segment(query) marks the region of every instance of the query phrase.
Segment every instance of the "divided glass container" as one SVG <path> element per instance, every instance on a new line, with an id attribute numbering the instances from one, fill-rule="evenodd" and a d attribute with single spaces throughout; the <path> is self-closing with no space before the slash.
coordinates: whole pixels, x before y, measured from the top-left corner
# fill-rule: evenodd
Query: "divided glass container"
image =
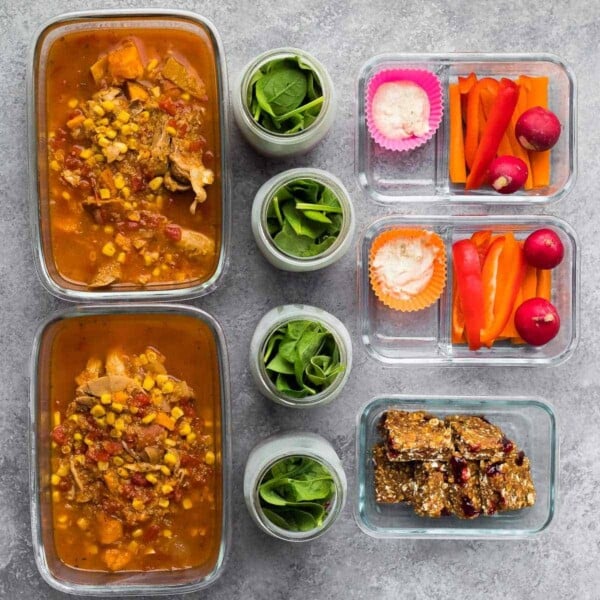
<path id="1" fill-rule="evenodd" d="M 30 181 L 29 198 L 35 268 L 43 285 L 51 294 L 68 301 L 121 301 L 174 300 L 198 297 L 209 293 L 215 289 L 221 280 L 227 266 L 231 216 L 229 198 L 227 79 L 223 47 L 218 32 L 209 20 L 190 11 L 153 9 L 125 9 L 121 10 L 98 10 L 63 14 L 46 23 L 36 35 L 30 49 L 27 80 L 28 96 L 29 177 Z M 193 53 L 209 49 L 213 56 L 200 75 L 207 84 L 209 103 L 218 112 L 207 134 L 208 139 L 214 139 L 212 168 L 215 173 L 215 182 L 207 188 L 208 202 L 212 203 L 204 217 L 205 222 L 214 221 L 216 248 L 215 257 L 204 276 L 180 281 L 151 282 L 144 286 L 132 283 L 116 283 L 110 288 L 93 288 L 62 273 L 57 262 L 52 236 L 50 204 L 56 201 L 58 194 L 53 195 L 50 184 L 53 175 L 48 158 L 48 145 L 51 116 L 47 94 L 50 69 L 49 54 L 54 44 L 64 37 L 89 32 L 102 32 L 114 30 L 113 39 L 117 40 L 140 31 L 145 35 L 159 34 L 161 41 L 171 33 L 185 36 L 177 43 L 198 45 L 189 49 Z"/>
<path id="2" fill-rule="evenodd" d="M 378 538 L 473 539 L 509 539 L 528 538 L 547 529 L 552 521 L 555 513 L 558 482 L 558 440 L 556 419 L 552 407 L 541 399 L 520 397 L 457 397 L 391 395 L 373 398 L 357 416 L 357 492 L 355 515 L 358 525 L 366 534 Z M 518 511 L 500 512 L 492 516 L 483 516 L 470 520 L 462 520 L 452 516 L 436 519 L 417 516 L 411 507 L 405 504 L 384 504 L 375 502 L 372 448 L 382 441 L 378 428 L 380 419 L 387 410 L 427 411 L 441 418 L 451 415 L 470 414 L 483 415 L 492 423 L 500 427 L 509 439 L 513 440 L 529 459 L 532 478 L 536 491 L 536 500 L 533 506 Z"/>
<path id="3" fill-rule="evenodd" d="M 579 250 L 576 232 L 565 222 L 555 217 L 539 216 L 388 216 L 373 222 L 365 231 L 360 244 L 358 257 L 359 329 L 361 338 L 369 354 L 386 365 L 395 366 L 410 364 L 433 365 L 517 365 L 521 366 L 556 365 L 565 361 L 575 350 L 578 340 L 578 326 Z M 519 239 L 524 239 L 533 231 L 546 226 L 557 233 L 566 249 L 563 260 L 552 272 L 552 290 L 551 301 L 557 309 L 562 322 L 558 335 L 545 346 L 513 345 L 509 342 L 496 342 L 493 347 L 472 351 L 464 344 L 452 344 L 451 333 L 453 279 L 452 274 L 452 244 L 458 240 L 468 238 L 477 230 L 492 230 L 495 235 L 510 231 Z M 413 312 L 402 312 L 390 309 L 378 300 L 372 290 L 369 278 L 369 253 L 373 240 L 385 230 L 404 227 L 432 230 L 444 240 L 448 265 L 446 285 L 440 299 L 428 308 Z"/>
<path id="4" fill-rule="evenodd" d="M 379 54 L 369 60 L 360 71 L 357 88 L 357 127 L 355 167 L 360 186 L 370 198 L 379 203 L 392 205 L 410 202 L 456 205 L 480 204 L 493 205 L 544 205 L 564 197 L 575 184 L 577 159 L 576 92 L 574 73 L 560 58 L 551 54 L 452 53 L 428 54 Z M 450 183 L 448 166 L 449 130 L 448 85 L 456 82 L 459 76 L 466 76 L 473 71 L 478 78 L 487 77 L 516 79 L 520 75 L 549 77 L 549 108 L 556 114 L 562 125 L 561 137 L 551 151 L 551 184 L 540 189 L 521 190 L 509 195 L 496 194 L 489 185 L 466 193 L 463 184 Z M 419 148 L 405 152 L 396 152 L 380 148 L 371 137 L 367 128 L 365 95 L 369 81 L 378 71 L 397 68 L 423 69 L 433 72 L 440 80 L 444 95 L 444 111 L 442 123 L 433 138 Z"/>
<path id="5" fill-rule="evenodd" d="M 77 306 L 55 312 L 40 324 L 35 336 L 30 368 L 30 502 L 34 557 L 41 576 L 52 587 L 64 593 L 93 596 L 165 595 L 196 591 L 213 583 L 222 572 L 230 544 L 230 476 L 229 373 L 225 342 L 220 325 L 211 315 L 197 308 L 172 304 L 127 303 L 123 304 Z M 213 439 L 215 478 L 202 493 L 209 493 L 216 508 L 207 512 L 206 506 L 189 509 L 201 511 L 206 538 L 197 538 L 199 563 L 189 568 L 140 571 L 130 570 L 115 571 L 84 569 L 68 564 L 71 559 L 59 554 L 66 543 L 57 544 L 55 534 L 62 522 L 54 513 L 66 507 L 55 503 L 51 481 L 52 468 L 51 431 L 56 424 L 56 403 L 59 398 L 71 397 L 75 390 L 74 378 L 85 366 L 89 356 L 104 356 L 108 350 L 122 344 L 125 353 L 136 354 L 144 351 L 150 340 L 164 353 L 169 371 L 179 361 L 172 374 L 188 382 L 196 392 L 198 416 L 203 419 L 203 432 Z M 78 529 L 71 515 L 64 527 Z M 175 531 L 172 539 L 178 544 L 190 544 L 190 539 L 177 541 Z M 181 519 L 181 513 L 173 513 L 169 517 Z"/>

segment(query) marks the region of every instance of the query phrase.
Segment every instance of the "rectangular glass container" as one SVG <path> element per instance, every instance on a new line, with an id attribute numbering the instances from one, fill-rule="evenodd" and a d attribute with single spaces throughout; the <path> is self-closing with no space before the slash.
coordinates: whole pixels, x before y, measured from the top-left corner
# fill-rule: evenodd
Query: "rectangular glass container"
<path id="1" fill-rule="evenodd" d="M 359 414 L 357 420 L 357 499 L 355 507 L 355 516 L 360 528 L 369 535 L 379 538 L 497 539 L 513 539 L 530 537 L 547 529 L 555 514 L 558 479 L 558 442 L 556 418 L 551 407 L 541 399 L 512 397 L 455 397 L 390 395 L 373 398 Z M 465 520 L 451 516 L 438 519 L 420 517 L 406 504 L 380 504 L 375 501 L 372 447 L 382 440 L 377 426 L 385 411 L 392 410 L 428 411 L 440 417 L 457 414 L 474 414 L 483 415 L 504 431 L 508 438 L 514 441 L 530 460 L 532 478 L 536 489 L 536 503 L 525 509 Z"/>
<path id="2" fill-rule="evenodd" d="M 414 203 L 514 205 L 546 204 L 564 197 L 572 188 L 575 182 L 577 161 L 576 100 L 575 78 L 572 69 L 556 56 L 551 54 L 453 53 L 427 54 L 380 54 L 370 59 L 360 70 L 357 88 L 357 128 L 355 165 L 359 183 L 371 199 L 381 204 Z M 448 171 L 448 143 L 449 137 L 448 84 L 473 72 L 479 77 L 516 78 L 520 75 L 549 77 L 549 108 L 556 114 L 562 125 L 561 136 L 551 152 L 551 181 L 548 187 L 520 191 L 507 195 L 496 193 L 489 185 L 466 193 L 463 185 L 450 183 Z M 382 70 L 395 68 L 424 69 L 433 72 L 440 80 L 443 92 L 444 113 L 442 122 L 434 137 L 424 145 L 409 152 L 395 152 L 381 148 L 372 139 L 367 128 L 365 110 L 365 96 L 370 77 Z"/>
<path id="3" fill-rule="evenodd" d="M 388 216 L 375 221 L 366 230 L 359 246 L 358 265 L 359 327 L 361 338 L 371 356 L 388 365 L 418 364 L 459 365 L 517 365 L 521 366 L 556 365 L 566 360 L 575 350 L 578 340 L 578 298 L 579 276 L 577 235 L 567 223 L 555 217 L 541 216 Z M 495 234 L 510 230 L 519 239 L 524 239 L 533 231 L 543 227 L 551 228 L 559 235 L 565 248 L 564 260 L 552 271 L 552 300 L 562 321 L 558 335 L 546 345 L 539 347 L 498 342 L 490 347 L 471 352 L 465 344 L 451 344 L 452 290 L 452 244 L 460 239 L 469 238 L 476 230 L 491 229 Z M 440 299 L 430 307 L 416 312 L 401 312 L 389 308 L 379 301 L 372 290 L 369 279 L 369 253 L 373 239 L 385 230 L 404 227 L 431 230 L 440 235 L 445 244 L 447 260 L 447 281 Z"/>
<path id="4" fill-rule="evenodd" d="M 229 384 L 228 360 L 223 334 L 218 322 L 206 312 L 196 308 L 171 304 L 127 303 L 123 304 L 79 306 L 56 312 L 41 323 L 35 336 L 30 371 L 30 500 L 33 546 L 36 563 L 42 577 L 53 588 L 65 593 L 94 596 L 163 595 L 196 591 L 213 583 L 221 574 L 228 551 L 230 534 L 230 467 Z M 135 323 L 140 335 L 146 330 L 168 336 L 170 332 L 174 336 L 170 346 L 188 347 L 191 343 L 198 356 L 190 355 L 190 362 L 201 360 L 202 348 L 190 337 L 189 343 L 183 339 L 195 325 L 207 329 L 213 339 L 208 346 L 215 349 L 218 372 L 216 380 L 214 415 L 210 432 L 215 442 L 217 485 L 214 494 L 221 502 L 221 511 L 216 521 L 220 537 L 208 562 L 197 567 L 174 570 L 108 572 L 73 568 L 61 560 L 55 546 L 50 476 L 51 472 L 52 386 L 59 390 L 62 383 L 51 378 L 53 361 L 60 360 L 55 351 L 61 336 L 68 340 L 81 319 L 138 319 L 145 316 L 149 318 Z"/>
<path id="5" fill-rule="evenodd" d="M 231 216 L 229 201 L 227 79 L 224 54 L 220 37 L 213 24 L 203 17 L 189 11 L 154 9 L 124 9 L 120 10 L 100 10 L 70 13 L 58 16 L 43 26 L 35 37 L 29 54 L 27 83 L 28 87 L 30 210 L 34 259 L 38 275 L 45 288 L 55 296 L 69 301 L 176 300 L 202 296 L 214 290 L 219 283 L 227 266 Z M 164 31 L 167 36 L 169 30 L 187 32 L 209 43 L 215 56 L 215 64 L 217 104 L 220 108 L 218 116 L 218 145 L 215 149 L 215 159 L 219 165 L 213 187 L 217 191 L 222 223 L 218 229 L 217 249 L 218 255 L 212 274 L 204 281 L 189 280 L 178 283 L 148 284 L 144 287 L 133 284 L 117 284 L 112 288 L 91 288 L 84 284 L 69 280 L 60 273 L 55 261 L 51 240 L 49 182 L 47 140 L 46 97 L 45 86 L 48 52 L 53 42 L 62 36 L 79 32 L 112 29 L 125 31 L 130 28 Z"/>

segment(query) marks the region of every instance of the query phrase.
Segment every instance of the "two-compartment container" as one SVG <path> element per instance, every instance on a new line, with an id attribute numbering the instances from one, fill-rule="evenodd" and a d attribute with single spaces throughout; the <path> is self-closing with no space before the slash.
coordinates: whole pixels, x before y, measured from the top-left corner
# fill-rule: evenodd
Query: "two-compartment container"
<path id="1" fill-rule="evenodd" d="M 30 160 L 30 198 L 35 264 L 41 282 L 49 292 L 62 299 L 82 302 L 113 301 L 129 303 L 73 307 L 53 314 L 41 324 L 35 337 L 31 365 L 30 414 L 30 487 L 33 543 L 36 563 L 44 580 L 59 591 L 87 595 L 160 595 L 195 591 L 212 583 L 221 573 L 228 552 L 230 520 L 229 515 L 230 487 L 229 375 L 225 343 L 219 323 L 207 313 L 196 308 L 167 304 L 145 304 L 144 301 L 185 299 L 208 294 L 219 283 L 227 264 L 231 207 L 228 202 L 227 127 L 227 85 L 223 49 L 217 31 L 209 21 L 191 12 L 172 10 L 121 10 L 64 14 L 42 27 L 31 49 L 28 79 Z M 56 260 L 50 224 L 50 203 L 54 201 L 49 188 L 48 142 L 49 118 L 47 96 L 48 58 L 51 45 L 66 35 L 111 30 L 114 41 L 140 32 L 165 38 L 171 31 L 186 35 L 211 50 L 207 75 L 217 113 L 212 121 L 215 181 L 209 194 L 215 223 L 216 251 L 210 272 L 202 279 L 138 287 L 118 284 L 109 289 L 93 289 L 62 275 Z M 128 335 L 124 343 L 132 353 L 142 351 L 141 343 L 150 344 L 152 336 L 158 346 L 162 343 L 174 353 L 189 350 L 189 366 L 179 365 L 192 378 L 203 370 L 193 366 L 203 361 L 214 366 L 212 376 L 196 383 L 202 397 L 211 399 L 205 407 L 212 414 L 204 420 L 214 441 L 215 484 L 211 493 L 217 508 L 211 524 L 211 549 L 203 563 L 183 570 L 125 571 L 109 572 L 74 568 L 59 558 L 54 538 L 50 453 L 50 433 L 54 417 L 52 403 L 57 388 L 53 369 L 61 365 L 63 386 L 71 382 L 85 363 L 84 348 L 90 349 L 90 339 L 83 334 L 86 323 L 91 323 L 100 342 L 106 332 L 123 323 Z M 65 342 L 73 350 L 74 360 L 64 364 Z M 194 335 L 203 335 L 201 344 Z"/>

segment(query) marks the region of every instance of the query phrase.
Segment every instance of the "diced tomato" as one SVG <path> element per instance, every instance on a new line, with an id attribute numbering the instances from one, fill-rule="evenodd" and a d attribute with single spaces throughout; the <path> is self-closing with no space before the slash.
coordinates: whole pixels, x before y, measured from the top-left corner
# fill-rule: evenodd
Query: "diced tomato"
<path id="1" fill-rule="evenodd" d="M 194 152 L 196 152 L 202 149 L 206 144 L 206 139 L 201 136 L 199 138 L 194 140 L 190 141 L 188 147 L 189 151 Z"/>
<path id="2" fill-rule="evenodd" d="M 148 487 L 152 485 L 149 481 L 147 481 L 145 477 L 142 473 L 134 472 L 131 476 L 130 480 L 133 485 L 140 487 Z"/>
<path id="3" fill-rule="evenodd" d="M 133 192 L 137 192 L 141 191 L 144 187 L 144 183 L 143 178 L 139 175 L 134 175 L 131 179 L 131 185 Z"/>
<path id="4" fill-rule="evenodd" d="M 201 461 L 199 456 L 185 453 L 180 455 L 180 462 L 182 467 L 193 467 L 199 465 Z"/>
<path id="5" fill-rule="evenodd" d="M 108 462 L 110 458 L 110 454 L 106 450 L 99 448 L 95 446 L 91 446 L 87 451 L 86 456 L 91 460 L 95 462 Z"/>
<path id="6" fill-rule="evenodd" d="M 170 97 L 166 97 L 158 102 L 159 108 L 164 111 L 173 116 L 177 113 L 177 105 Z"/>
<path id="7" fill-rule="evenodd" d="M 58 425 L 52 430 L 51 435 L 53 441 L 60 445 L 64 445 L 67 440 L 67 433 L 63 425 Z"/>
<path id="8" fill-rule="evenodd" d="M 132 396 L 131 404 L 139 408 L 147 406 L 150 404 L 150 396 L 142 391 L 134 392 L 133 398 Z"/>
<path id="9" fill-rule="evenodd" d="M 190 418 L 194 417 L 196 413 L 194 408 L 192 404 L 188 402 L 180 402 L 180 407 L 183 411 L 186 417 Z"/>
<path id="10" fill-rule="evenodd" d="M 164 232 L 166 237 L 176 242 L 180 241 L 182 236 L 182 231 L 180 226 L 173 224 L 168 224 L 165 228 Z"/>
<path id="11" fill-rule="evenodd" d="M 69 169 L 75 170 L 76 169 L 80 169 L 83 165 L 82 161 L 78 158 L 73 156 L 68 156 L 65 160 L 65 166 Z"/>
<path id="12" fill-rule="evenodd" d="M 108 440 L 103 442 L 103 449 L 111 455 L 115 455 L 120 454 L 123 450 L 122 443 Z"/>
<path id="13" fill-rule="evenodd" d="M 153 541 L 157 539 L 160 532 L 160 526 L 153 524 L 149 524 L 145 529 L 142 537 L 143 541 L 147 543 Z"/>
<path id="14" fill-rule="evenodd" d="M 126 498 L 130 500 L 134 498 L 136 495 L 135 489 L 133 485 L 132 485 L 128 483 L 123 485 L 122 484 L 121 491 L 122 495 Z"/>
<path id="15" fill-rule="evenodd" d="M 179 124 L 178 130 L 180 134 L 180 135 L 185 136 L 188 130 L 188 126 L 187 123 L 184 122 Z"/>

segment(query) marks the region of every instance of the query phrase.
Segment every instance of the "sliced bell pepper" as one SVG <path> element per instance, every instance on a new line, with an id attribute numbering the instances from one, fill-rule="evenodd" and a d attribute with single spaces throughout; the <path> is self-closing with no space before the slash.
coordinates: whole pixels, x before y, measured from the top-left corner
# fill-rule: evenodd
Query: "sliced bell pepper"
<path id="1" fill-rule="evenodd" d="M 475 245 L 471 240 L 465 239 L 454 243 L 452 248 L 453 264 L 456 276 L 458 294 L 464 317 L 466 339 L 471 350 L 478 350 L 481 346 L 480 336 L 483 325 L 483 289 L 479 254 Z"/>
<path id="2" fill-rule="evenodd" d="M 505 242 L 504 237 L 500 236 L 494 240 L 486 254 L 482 269 L 483 292 L 484 310 L 484 329 L 490 327 L 494 320 L 495 310 L 495 302 L 498 291 L 498 287 L 501 283 L 498 277 L 500 258 L 504 248 Z"/>
<path id="3" fill-rule="evenodd" d="M 489 249 L 492 242 L 492 230 L 481 230 L 472 234 L 471 238 L 470 238 L 477 248 L 480 258 L 480 262 L 482 267 L 487 253 Z"/>
<path id="4" fill-rule="evenodd" d="M 477 82 L 477 78 L 475 73 L 471 72 L 467 77 L 458 77 L 458 84 L 461 100 L 461 109 L 463 120 L 466 124 L 467 106 L 468 94 L 471 89 Z"/>
<path id="5" fill-rule="evenodd" d="M 458 344 L 464 341 L 464 331 L 465 327 L 464 318 L 460 301 L 460 297 L 458 293 L 456 273 L 453 267 L 453 286 L 452 309 L 452 327 L 451 336 L 453 344 Z"/>
<path id="6" fill-rule="evenodd" d="M 504 235 L 504 245 L 499 258 L 497 276 L 498 281 L 494 303 L 494 314 L 492 322 L 481 331 L 481 343 L 490 347 L 502 332 L 511 316 L 516 297 L 520 290 L 525 270 L 525 261 L 522 247 L 511 232 Z"/>
<path id="7" fill-rule="evenodd" d="M 519 92 L 519 86 L 511 80 L 504 78 L 500 82 L 498 93 L 490 112 L 482 138 L 478 145 L 477 149 L 465 187 L 468 190 L 477 189 L 482 185 L 485 179 L 489 165 L 496 155 L 501 141 L 505 133 L 517 103 Z M 467 149 L 465 146 L 465 152 L 468 163 Z"/>
<path id="8" fill-rule="evenodd" d="M 480 80 L 478 84 L 480 88 L 480 94 L 481 104 L 483 108 L 484 117 L 483 121 L 486 123 L 491 113 L 492 108 L 497 96 L 500 84 L 497 80 L 489 77 L 487 77 Z M 512 155 L 513 153 L 509 139 L 505 131 L 500 141 L 497 153 L 498 156 L 507 155 Z"/>

